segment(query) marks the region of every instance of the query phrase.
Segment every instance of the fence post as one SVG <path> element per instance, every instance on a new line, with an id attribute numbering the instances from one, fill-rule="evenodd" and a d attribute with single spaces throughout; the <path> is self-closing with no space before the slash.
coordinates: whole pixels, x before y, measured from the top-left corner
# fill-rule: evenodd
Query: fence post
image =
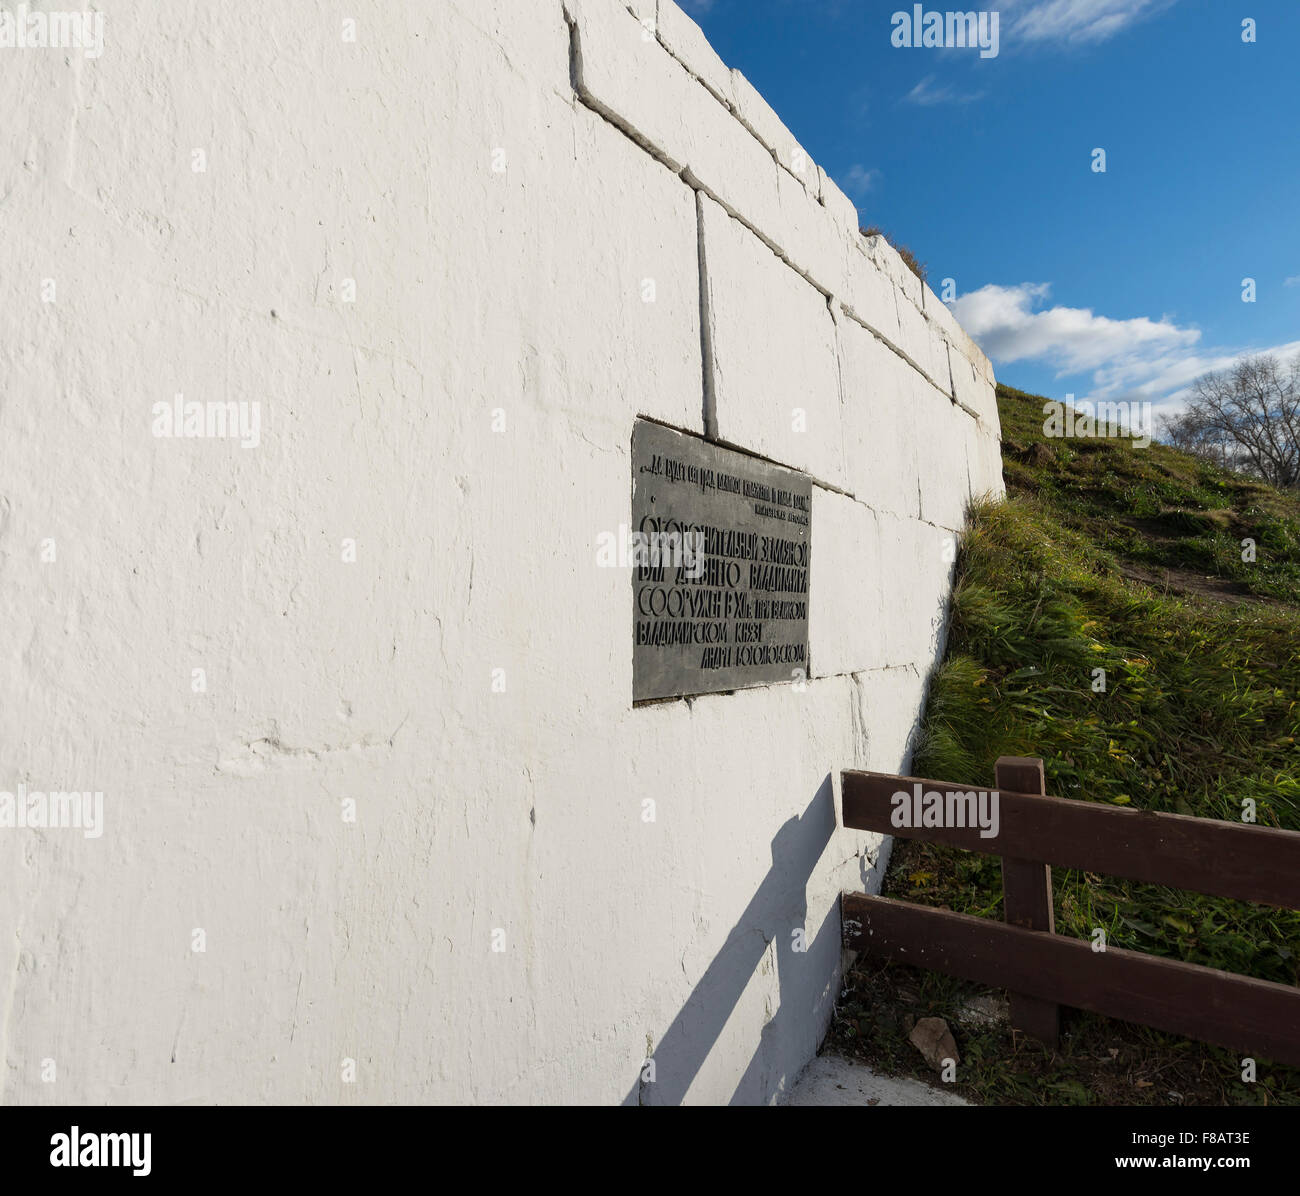
<path id="1" fill-rule="evenodd" d="M 1041 862 L 1003 857 L 1002 861 L 1004 917 L 1006 923 L 1048 933 L 1055 933 L 1050 866 Z M 1013 1027 L 1051 1046 L 1057 1045 L 1059 1033 L 1059 1006 L 1055 1003 L 1012 991 L 1009 995 L 1010 1020 Z M 996 760 L 995 779 L 999 790 L 1031 794 L 1046 794 L 1042 759 L 1005 756 Z"/>

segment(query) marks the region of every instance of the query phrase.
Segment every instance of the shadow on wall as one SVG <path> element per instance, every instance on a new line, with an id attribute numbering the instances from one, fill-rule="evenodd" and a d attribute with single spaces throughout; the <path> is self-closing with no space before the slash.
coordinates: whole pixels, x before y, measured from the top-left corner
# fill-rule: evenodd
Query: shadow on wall
<path id="1" fill-rule="evenodd" d="M 770 943 L 776 943 L 779 1006 L 763 1028 L 758 1045 L 729 1103 L 734 1104 L 766 1104 L 778 1086 L 770 1073 L 781 1068 L 782 1055 L 802 1066 L 817 1047 L 842 940 L 838 897 L 822 913 L 816 935 L 809 938 L 807 952 L 795 954 L 791 930 L 808 926 L 807 884 L 836 828 L 832 779 L 828 773 L 802 815 L 785 822 L 771 843 L 772 866 L 676 1018 L 658 1040 L 654 1053 L 655 1082 L 637 1081 L 622 1103 L 626 1105 L 680 1105 L 729 1020 Z M 802 1039 L 812 1039 L 806 1050 L 797 1047 Z M 820 977 L 821 983 L 808 983 L 812 976 Z"/>

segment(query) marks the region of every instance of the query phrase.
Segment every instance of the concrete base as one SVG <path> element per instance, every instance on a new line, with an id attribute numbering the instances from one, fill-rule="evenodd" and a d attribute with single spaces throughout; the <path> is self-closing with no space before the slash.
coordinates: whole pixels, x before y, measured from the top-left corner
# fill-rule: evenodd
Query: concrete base
<path id="1" fill-rule="evenodd" d="M 800 1075 L 791 1090 L 777 1103 L 794 1106 L 965 1106 L 971 1103 L 950 1092 L 909 1078 L 888 1076 L 877 1073 L 864 1063 L 840 1056 L 824 1055 L 813 1059 Z"/>

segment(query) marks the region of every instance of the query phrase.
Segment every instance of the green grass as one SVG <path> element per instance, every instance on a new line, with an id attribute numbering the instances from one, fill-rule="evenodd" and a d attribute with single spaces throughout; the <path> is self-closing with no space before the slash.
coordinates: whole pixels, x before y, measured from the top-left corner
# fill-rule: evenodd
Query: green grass
<path id="1" fill-rule="evenodd" d="M 1067 798 L 1239 821 L 1247 798 L 1255 803 L 1257 824 L 1300 830 L 1300 497 L 1213 467 L 1168 447 L 1108 440 L 1062 441 L 1043 436 L 1043 399 L 999 386 L 1008 499 L 975 508 L 959 553 L 948 654 L 932 681 L 914 773 L 992 788 L 996 758 L 1004 754 L 1043 757 L 1050 792 Z M 1289 984 L 1300 983 L 1300 914 L 1058 869 L 1053 889 L 1058 933 L 1084 939 L 1103 926 L 1110 944 Z M 1001 917 L 1001 873 L 998 859 L 900 841 L 886 892 L 985 917 Z M 1270 1080 L 1274 1099 L 1300 1100 L 1300 1073 L 1275 1068 Z M 1233 1067 L 1233 1053 L 1180 1045 L 1202 1054 L 1205 1068 Z M 1015 1099 L 1012 1081 L 987 1082 L 976 1097 Z M 1256 561 L 1243 562 L 1241 540 L 1256 540 Z M 1096 669 L 1105 670 L 1105 692 L 1093 691 Z M 1246 1101 L 1266 1092 L 1238 1084 Z M 1179 1042 L 1143 1031 L 1151 1041 Z"/>
<path id="2" fill-rule="evenodd" d="M 1159 443 L 1142 450 L 1117 440 L 1047 439 L 1042 432 L 1044 399 L 1005 387 L 997 388 L 1004 443 L 1004 473 L 1011 496 L 1038 499 L 1058 527 L 1081 532 L 1090 545 L 1114 558 L 1142 566 L 1194 572 L 1222 583 L 1220 588 L 1300 605 L 1300 496 L 1216 467 Z M 1242 541 L 1248 537 L 1256 541 L 1256 562 L 1242 561 Z"/>

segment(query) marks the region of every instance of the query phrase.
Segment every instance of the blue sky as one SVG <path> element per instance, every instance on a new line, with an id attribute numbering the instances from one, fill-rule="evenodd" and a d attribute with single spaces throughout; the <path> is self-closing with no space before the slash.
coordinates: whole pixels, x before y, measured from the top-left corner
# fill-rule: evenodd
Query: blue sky
<path id="1" fill-rule="evenodd" d="M 1193 378 L 1246 352 L 1272 350 L 1289 357 L 1300 345 L 1300 0 L 1001 0 L 998 55 L 982 58 L 978 49 L 895 47 L 891 17 L 914 6 L 893 0 L 681 0 L 726 63 L 748 75 L 806 149 L 857 203 L 863 224 L 879 224 L 926 261 L 935 291 L 946 277 L 956 282 L 956 315 L 992 357 L 999 381 L 1056 397 L 1148 399 L 1171 411 Z M 1242 302 L 1245 278 L 1256 280 L 1256 302 Z M 1106 173 L 1092 170 L 1095 148 L 1106 150 Z M 1242 41 L 1245 18 L 1256 21 L 1256 42 Z"/>

